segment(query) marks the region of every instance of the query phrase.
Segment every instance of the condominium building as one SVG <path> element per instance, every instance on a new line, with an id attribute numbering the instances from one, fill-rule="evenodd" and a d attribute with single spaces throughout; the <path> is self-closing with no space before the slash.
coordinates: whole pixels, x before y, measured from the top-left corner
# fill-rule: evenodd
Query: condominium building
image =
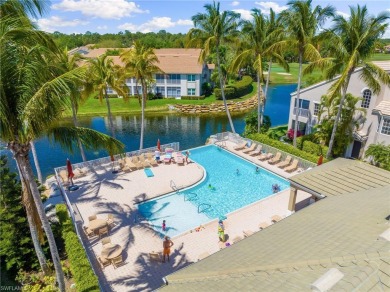
<path id="1" fill-rule="evenodd" d="M 381 83 L 381 89 L 378 94 L 374 94 L 372 89 L 361 79 L 360 75 L 362 68 L 357 68 L 352 75 L 350 81 L 348 88 L 348 93 L 361 98 L 361 102 L 357 105 L 366 110 L 366 119 L 361 128 L 354 132 L 353 141 L 348 147 L 345 153 L 346 157 L 362 158 L 364 154 L 370 144 L 382 143 L 390 144 L 390 87 Z M 314 126 L 320 122 L 319 112 L 321 96 L 326 95 L 332 84 L 340 77 L 337 77 L 332 80 L 319 83 L 306 88 L 302 89 L 300 93 L 300 102 L 298 118 L 299 126 L 299 130 L 304 134 L 308 134 L 314 132 Z M 288 127 L 294 129 L 296 116 L 296 106 L 295 104 L 297 93 L 295 92 L 291 94 L 290 109 Z M 390 61 L 376 61 L 375 64 L 383 69 L 390 75 Z"/>

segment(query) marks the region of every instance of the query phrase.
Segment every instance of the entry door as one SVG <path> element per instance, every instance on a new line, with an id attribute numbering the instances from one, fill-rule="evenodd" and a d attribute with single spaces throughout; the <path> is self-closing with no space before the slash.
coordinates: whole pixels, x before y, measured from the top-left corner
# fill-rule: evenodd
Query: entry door
<path id="1" fill-rule="evenodd" d="M 358 159 L 359 157 L 360 151 L 362 144 L 360 141 L 356 141 L 355 139 L 353 146 L 352 153 L 351 152 L 351 157 L 356 158 Z"/>

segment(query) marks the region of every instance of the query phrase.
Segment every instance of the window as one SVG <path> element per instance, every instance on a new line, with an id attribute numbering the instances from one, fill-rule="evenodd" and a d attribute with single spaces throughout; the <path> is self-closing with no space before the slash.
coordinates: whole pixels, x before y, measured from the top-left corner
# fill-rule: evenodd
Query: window
<path id="1" fill-rule="evenodd" d="M 371 94 L 371 90 L 367 89 L 363 91 L 363 98 L 361 106 L 364 108 L 369 108 L 372 92 Z"/>
<path id="2" fill-rule="evenodd" d="M 164 83 L 164 75 L 162 74 L 156 74 L 156 83 Z"/>
<path id="3" fill-rule="evenodd" d="M 187 95 L 190 96 L 195 96 L 195 88 L 191 88 L 187 89 Z"/>
<path id="4" fill-rule="evenodd" d="M 165 97 L 165 88 L 160 86 L 157 86 L 156 89 L 156 95 L 157 93 L 161 94 L 161 96 Z"/>
<path id="5" fill-rule="evenodd" d="M 167 83 L 172 84 L 180 84 L 180 74 L 169 74 L 168 76 Z"/>
<path id="6" fill-rule="evenodd" d="M 299 107 L 303 109 L 309 109 L 310 101 L 308 100 L 300 99 L 300 105 Z M 294 107 L 296 107 L 296 100 L 295 98 Z"/>
<path id="7" fill-rule="evenodd" d="M 318 116 L 320 105 L 321 104 L 315 103 L 314 104 L 314 110 L 313 114 L 314 116 Z"/>
<path id="8" fill-rule="evenodd" d="M 195 81 L 195 74 L 190 74 L 188 75 L 187 76 L 187 81 Z"/>
<path id="9" fill-rule="evenodd" d="M 142 93 L 142 87 L 140 86 L 136 86 L 138 87 L 134 86 L 133 89 L 134 96 L 135 95 L 139 95 L 137 94 L 141 95 Z"/>
<path id="10" fill-rule="evenodd" d="M 114 92 L 112 88 L 111 87 L 107 87 L 106 92 L 107 90 L 107 94 L 113 94 Z"/>
<path id="11" fill-rule="evenodd" d="M 128 88 L 128 95 L 133 95 L 132 90 L 132 86 L 127 86 Z"/>
<path id="12" fill-rule="evenodd" d="M 390 119 L 388 118 L 383 118 L 383 122 L 381 132 L 381 134 L 390 135 Z"/>
<path id="13" fill-rule="evenodd" d="M 181 95 L 181 91 L 180 87 L 167 87 L 167 97 L 180 97 Z"/>

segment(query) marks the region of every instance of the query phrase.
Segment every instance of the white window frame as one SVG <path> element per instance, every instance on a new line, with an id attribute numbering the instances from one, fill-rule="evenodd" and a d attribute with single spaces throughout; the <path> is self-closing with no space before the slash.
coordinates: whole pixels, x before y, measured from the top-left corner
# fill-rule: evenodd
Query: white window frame
<path id="1" fill-rule="evenodd" d="M 361 107 L 364 108 L 368 109 L 369 108 L 372 97 L 372 91 L 370 89 L 366 88 L 362 90 L 362 96 Z M 365 95 L 365 93 L 369 93 L 369 95 Z"/>
<path id="2" fill-rule="evenodd" d="M 314 102 L 313 116 L 319 117 L 318 116 L 318 115 L 320 107 L 320 103 L 318 103 Z M 316 112 L 317 110 L 317 114 Z"/>
<path id="3" fill-rule="evenodd" d="M 386 135 L 390 135 L 390 118 L 382 117 L 381 125 L 380 130 L 380 134 Z M 387 123 L 385 126 L 385 122 Z M 383 131 L 385 130 L 386 132 Z"/>
<path id="4" fill-rule="evenodd" d="M 187 91 L 187 95 L 190 96 L 195 96 L 196 95 L 196 91 L 195 88 L 188 88 Z"/>

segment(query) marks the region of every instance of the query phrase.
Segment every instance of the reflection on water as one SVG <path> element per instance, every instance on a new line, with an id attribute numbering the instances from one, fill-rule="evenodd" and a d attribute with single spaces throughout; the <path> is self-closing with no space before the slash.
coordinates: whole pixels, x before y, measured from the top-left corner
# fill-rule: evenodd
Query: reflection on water
<path id="1" fill-rule="evenodd" d="M 144 148 L 152 147 L 156 145 L 157 139 L 160 139 L 161 144 L 176 142 L 180 142 L 180 149 L 186 149 L 196 147 L 204 144 L 207 138 L 211 135 L 219 132 L 230 131 L 230 127 L 227 117 L 223 114 L 216 116 L 205 116 L 179 115 L 171 114 L 169 115 L 147 115 L 145 121 Z M 82 160 L 77 147 L 75 147 L 75 153 L 71 154 L 64 150 L 56 143 L 49 143 L 48 139 L 42 138 L 35 142 L 38 157 L 43 177 L 53 173 L 53 168 L 65 165 L 67 157 L 74 163 L 81 162 Z M 271 117 L 272 125 L 275 126 L 287 123 L 290 100 L 290 94 L 296 87 L 296 85 L 281 85 L 270 87 L 269 95 L 266 106 L 265 113 Z M 116 137 L 125 144 L 125 152 L 139 149 L 140 129 L 141 120 L 139 115 L 121 115 L 119 116 L 114 116 L 113 122 L 116 129 Z M 106 117 L 79 117 L 79 122 L 80 126 L 91 128 L 106 134 L 108 133 L 108 121 Z M 244 118 L 245 114 L 241 114 L 232 116 L 236 132 L 241 134 L 244 130 L 245 125 Z M 102 150 L 100 151 L 86 151 L 86 155 L 88 160 L 94 159 L 108 155 L 106 151 Z M 65 119 L 61 124 L 72 124 L 71 119 Z M 33 164 L 32 155 L 30 155 L 32 166 Z M 11 153 L 4 151 L 9 157 Z M 11 160 L 13 167 L 15 167 L 13 160 Z"/>

